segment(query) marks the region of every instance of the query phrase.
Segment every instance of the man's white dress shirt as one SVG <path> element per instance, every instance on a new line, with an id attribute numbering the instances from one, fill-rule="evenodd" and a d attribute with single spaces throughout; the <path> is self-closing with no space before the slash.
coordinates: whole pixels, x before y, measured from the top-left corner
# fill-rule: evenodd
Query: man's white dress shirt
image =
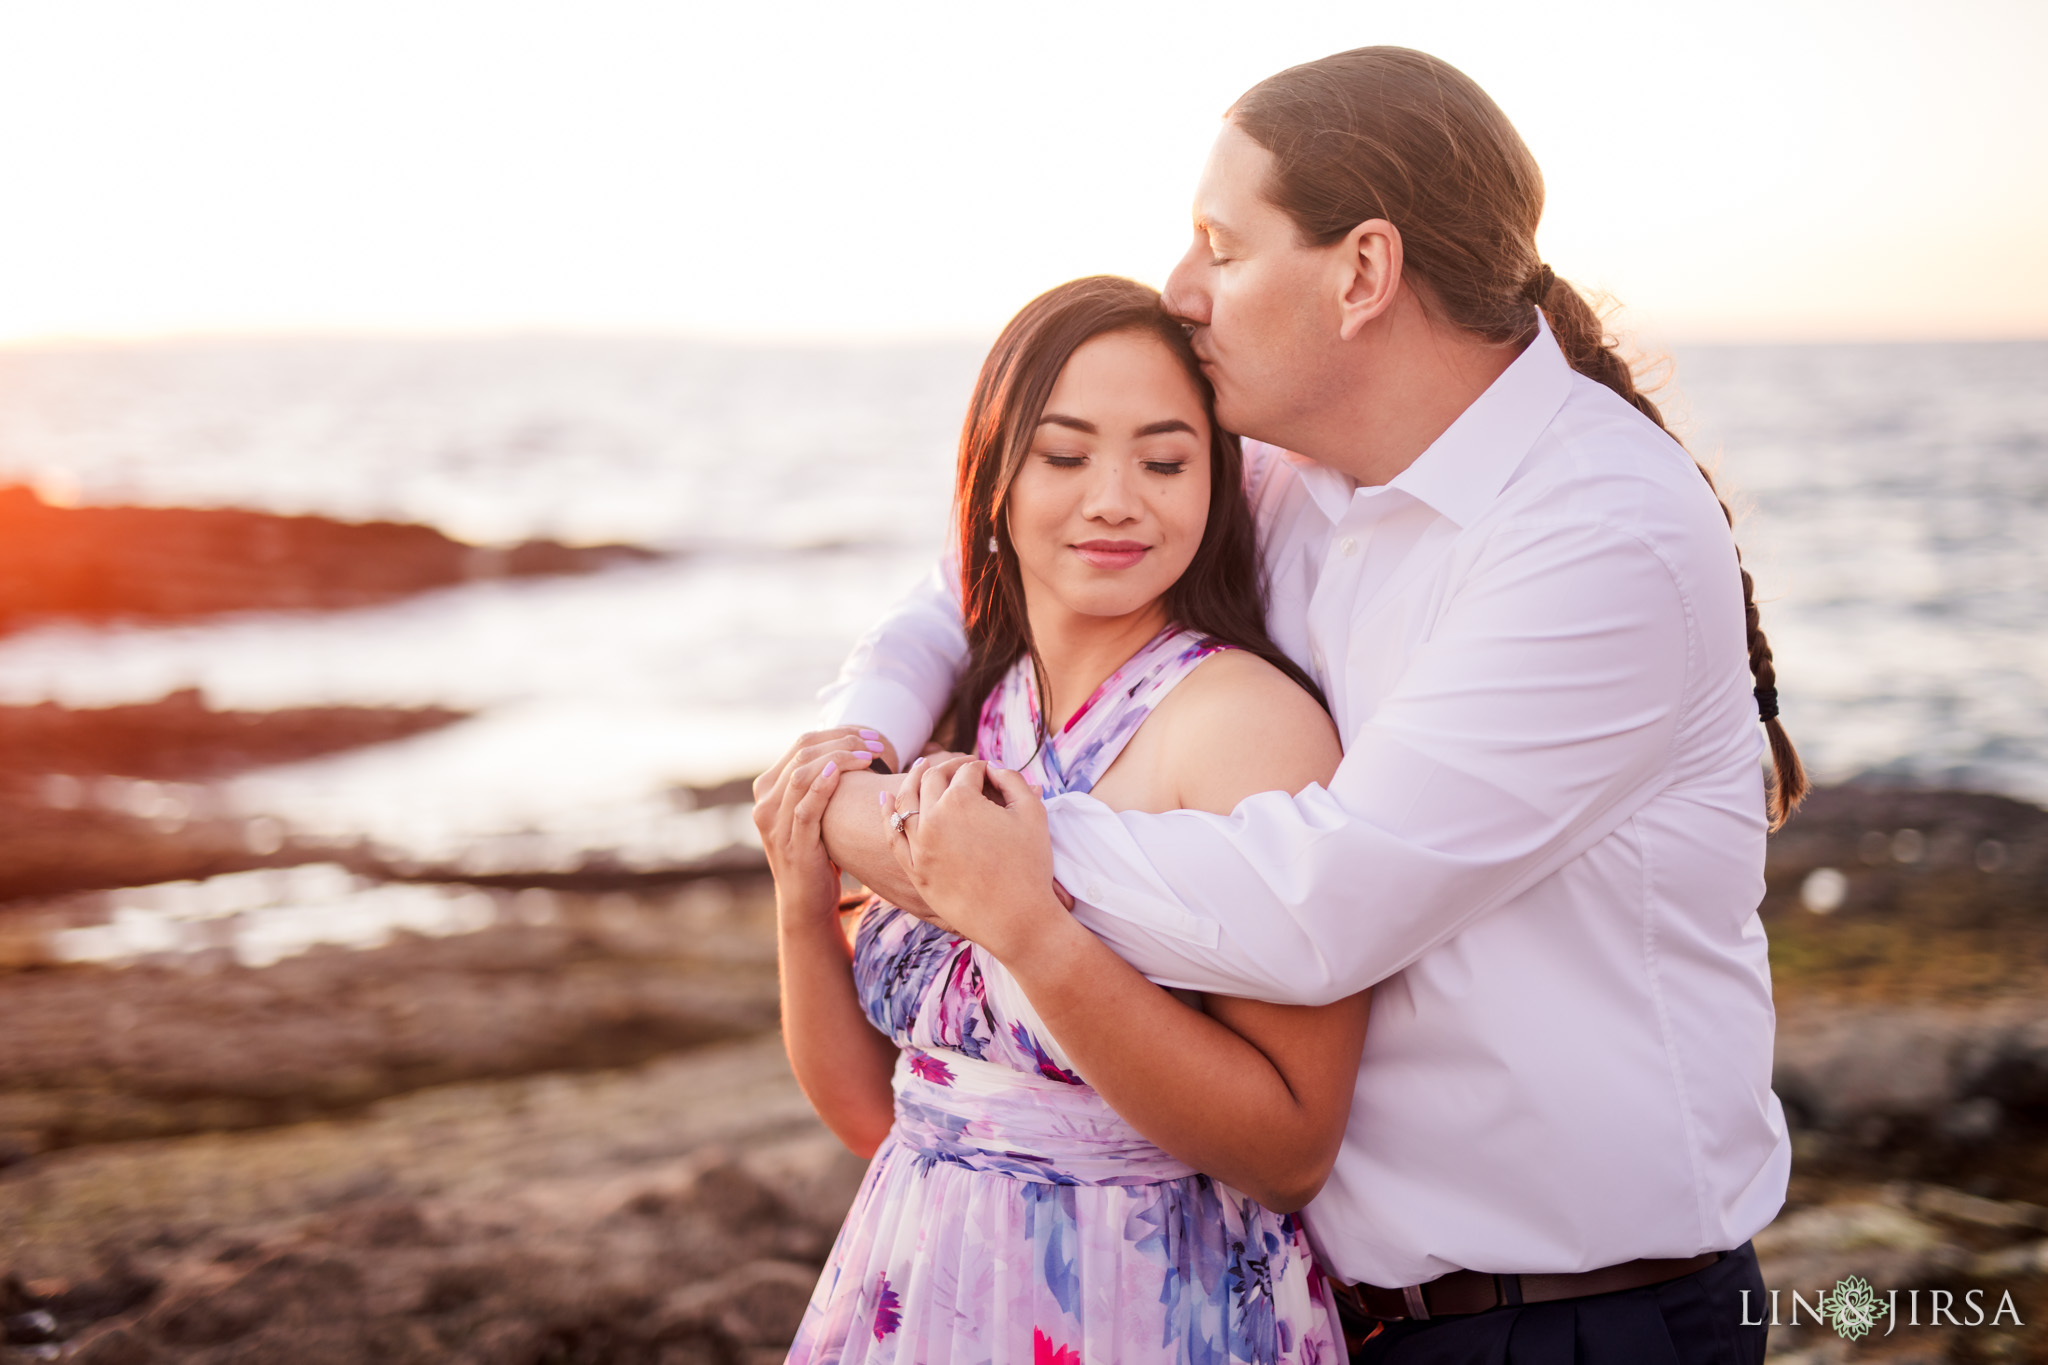
<path id="1" fill-rule="evenodd" d="M 1547 329 L 1407 471 L 1378 488 L 1246 443 L 1275 641 L 1323 684 L 1346 751 L 1329 788 L 1251 796 L 1230 815 L 1117 813 L 1083 795 L 1049 803 L 1056 869 L 1085 923 L 1144 973 L 1172 987 L 1314 1004 L 1377 986 L 1344 1147 L 1306 1222 L 1329 1271 L 1345 1279 L 1398 1288 L 1462 1268 L 1498 1273 L 1554 1273 L 1739 1247 L 1781 1207 L 1791 1148 L 1770 1080 L 1774 1021 L 1760 904 L 1766 824 L 1761 735 L 1747 662 L 1742 595 L 1732 540 L 1718 504 L 1685 451 L 1608 389 L 1571 371 Z M 860 643 L 826 698 L 829 722 L 879 726 L 904 755 L 920 749 L 965 657 L 956 592 L 943 565 Z"/>

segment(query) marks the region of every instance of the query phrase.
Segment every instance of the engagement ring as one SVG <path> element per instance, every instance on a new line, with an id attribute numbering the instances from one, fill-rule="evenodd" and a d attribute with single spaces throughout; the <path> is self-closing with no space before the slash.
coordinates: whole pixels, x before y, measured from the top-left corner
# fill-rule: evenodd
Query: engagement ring
<path id="1" fill-rule="evenodd" d="M 917 816 L 920 812 L 913 810 L 908 812 L 898 811 L 892 811 L 888 818 L 888 824 L 892 834 L 899 834 L 903 833 L 908 819 Z"/>

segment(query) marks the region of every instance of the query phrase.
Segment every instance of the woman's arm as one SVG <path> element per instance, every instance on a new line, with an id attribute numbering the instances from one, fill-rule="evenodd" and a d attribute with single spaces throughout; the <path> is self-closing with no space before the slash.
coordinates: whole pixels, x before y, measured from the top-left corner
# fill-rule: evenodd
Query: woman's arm
<path id="1" fill-rule="evenodd" d="M 807 755 L 800 749 L 759 783 L 754 816 L 775 877 L 782 1022 L 786 1049 L 799 1085 L 828 1127 L 857 1155 L 871 1156 L 893 1123 L 892 1074 L 898 1051 L 893 1042 L 875 1029 L 862 1010 L 853 983 L 850 948 L 838 912 L 840 879 L 819 838 L 819 822 L 844 769 L 863 762 L 858 734 L 839 737 L 854 747 Z"/>
<path id="2" fill-rule="evenodd" d="M 1343 1140 L 1366 1029 L 1370 991 L 1321 1007 L 1283 1006 L 1228 997 L 1207 996 L 1208 1015 L 1193 1009 L 1142 976 L 1068 915 L 1057 942 L 1039 944 L 1017 980 L 1079 1072 L 1131 1126 L 1170 1154 L 1283 1212 L 1299 1209 L 1314 1197 L 1328 1176 Z"/>
<path id="3" fill-rule="evenodd" d="M 1304 1205 L 1325 1181 L 1345 1131 L 1369 1009 L 1369 992 L 1318 1007 L 1295 1007 L 1210 996 L 1208 1014 L 1187 1007 L 1144 977 L 1038 892 L 1051 875 L 1042 804 L 1017 775 L 963 763 L 944 765 L 919 785 L 920 817 L 896 843 L 927 901 L 1007 965 L 1081 1074 L 1138 1130 L 1171 1154 L 1284 1212 Z M 1327 777 L 1339 756 L 1328 718 L 1290 682 L 1249 655 L 1219 655 L 1181 683 L 1131 745 L 1143 743 L 1166 780 L 1146 783 L 1148 804 L 1181 804 L 1221 812 L 1258 789 L 1292 790 Z M 1005 795 L 1005 807 L 981 799 L 978 783 L 985 772 Z M 986 875 L 997 849 L 1010 864 L 999 878 Z M 1034 897 L 1029 908 L 988 903 L 996 897 Z M 1098 789 L 1110 794 L 1120 773 L 1114 768 Z M 1001 937 L 1011 927 L 1028 935 L 1028 941 Z"/>

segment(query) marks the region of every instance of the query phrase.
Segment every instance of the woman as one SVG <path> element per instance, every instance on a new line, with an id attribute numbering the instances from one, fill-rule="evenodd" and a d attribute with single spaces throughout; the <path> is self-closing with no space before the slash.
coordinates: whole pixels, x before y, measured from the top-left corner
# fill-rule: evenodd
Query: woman
<path id="1" fill-rule="evenodd" d="M 877 738 L 847 730 L 798 752 L 757 784 L 756 819 L 776 877 L 785 1033 L 795 1074 L 825 1121 L 854 1151 L 876 1155 L 792 1348 L 792 1361 L 1330 1361 L 1341 1357 L 1333 1313 L 1295 1211 L 1324 1181 L 1341 1139 L 1366 1026 L 1367 994 L 1313 1009 L 1213 998 L 1197 1008 L 1138 978 L 1104 949 L 1085 971 L 1156 1066 L 1100 1093 L 991 953 L 879 901 L 865 906 L 849 943 L 839 917 L 838 878 L 819 841 L 819 817 L 841 773 L 870 762 Z M 1123 279 L 1073 281 L 1033 301 L 1003 331 L 982 370 L 963 435 L 957 485 L 963 600 L 972 659 L 953 709 L 955 742 L 976 752 L 910 775 L 932 798 L 1002 810 L 983 793 L 1087 791 L 1117 809 L 1231 811 L 1246 795 L 1327 780 L 1340 751 L 1311 683 L 1266 637 L 1236 438 L 1216 429 L 1198 362 L 1153 291 Z"/>

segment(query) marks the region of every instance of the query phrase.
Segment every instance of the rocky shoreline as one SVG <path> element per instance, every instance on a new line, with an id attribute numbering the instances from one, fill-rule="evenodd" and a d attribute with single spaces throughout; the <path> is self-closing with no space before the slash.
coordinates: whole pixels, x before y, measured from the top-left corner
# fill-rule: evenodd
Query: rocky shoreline
<path id="1" fill-rule="evenodd" d="M 177 1361 L 718 1363 L 780 1360 L 862 1168 L 816 1127 L 771 1035 L 656 1061 L 640 1069 L 579 1077 L 553 1075 L 432 1090 L 385 1102 L 352 1119 L 66 1151 L 0 1181 L 16 1273 L 0 1283 L 12 1359 L 67 1359 L 98 1365 Z"/>
<path id="2" fill-rule="evenodd" d="M 0 707 L 0 1336 L 0 1361 L 75 1360 L 101 1365 L 201 1362 L 762 1362 L 778 1358 L 860 1173 L 803 1104 L 777 1040 L 772 921 L 759 852 L 742 843 L 652 860 L 589 849 L 571 859 L 402 859 L 366 840 L 318 839 L 219 803 L 220 783 L 247 772 L 431 736 L 469 720 L 458 710 L 335 706 L 234 713 L 182 692 L 136 707 Z M 1764 907 L 1781 1015 L 1776 1080 L 1796 1137 L 1791 1204 L 1758 1242 L 1770 1284 L 1817 1295 L 1852 1273 L 1884 1289 L 2013 1294 L 2024 1326 L 1904 1328 L 1856 1346 L 1810 1324 L 1773 1334 L 1783 1360 L 2048 1360 L 2048 811 L 1993 795 L 1854 785 L 1821 790 L 1771 846 Z M 744 826 L 747 781 L 673 790 L 671 806 Z M 305 937 L 301 920 L 368 914 L 388 915 L 350 938 Z M 126 925 L 120 953 L 59 951 Z"/>
<path id="3" fill-rule="evenodd" d="M 770 910 L 759 878 L 701 878 L 655 890 L 497 892 L 508 912 L 489 928 L 441 940 L 406 936 L 373 951 L 318 950 L 255 970 L 221 958 L 0 974 L 0 1035 L 26 1042 L 0 1059 L 0 1256 L 9 1360 L 186 1361 L 762 1362 L 779 1357 L 861 1169 L 808 1114 L 775 1038 Z M 1912 1327 L 1855 1346 L 1810 1321 L 1774 1332 L 1774 1359 L 2048 1360 L 2048 996 L 2048 914 L 2042 913 L 2048 812 L 1980 795 L 1852 788 L 1827 791 L 1774 843 L 1766 917 L 1781 960 L 1778 1084 L 1796 1128 L 1792 1202 L 1758 1243 L 1769 1283 L 1813 1298 L 1850 1274 L 1888 1290 L 2010 1295 L 2024 1325 Z M 1830 867 L 1851 884 L 1825 914 L 1810 908 L 1812 877 Z"/>

